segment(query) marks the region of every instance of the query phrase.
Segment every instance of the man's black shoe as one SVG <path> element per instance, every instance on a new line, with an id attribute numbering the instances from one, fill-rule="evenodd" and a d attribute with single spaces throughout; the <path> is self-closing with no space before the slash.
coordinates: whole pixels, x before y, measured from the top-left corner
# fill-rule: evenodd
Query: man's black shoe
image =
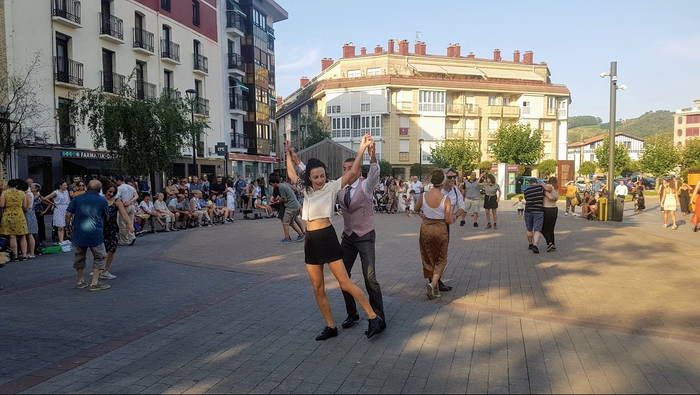
<path id="1" fill-rule="evenodd" d="M 370 338 L 377 334 L 378 334 L 383 330 L 382 325 L 381 325 L 383 321 L 381 317 L 377 316 L 376 317 L 375 319 L 370 319 L 368 320 L 369 322 L 367 334 L 367 338 Z"/>
<path id="2" fill-rule="evenodd" d="M 348 315 L 348 316 L 342 324 L 341 323 L 342 328 L 346 329 L 351 327 L 355 325 L 355 324 L 360 318 L 358 314 L 353 314 L 355 315 Z"/>
<path id="3" fill-rule="evenodd" d="M 321 341 L 326 340 L 332 337 L 336 337 L 338 336 L 338 332 L 337 328 L 335 328 L 325 327 L 325 328 L 316 338 L 317 341 Z"/>
<path id="4" fill-rule="evenodd" d="M 473 226 L 478 228 L 479 226 L 477 222 L 474 222 Z"/>
<path id="5" fill-rule="evenodd" d="M 460 226 L 464 226 L 465 225 L 465 221 L 463 220 L 460 221 Z"/>
<path id="6" fill-rule="evenodd" d="M 448 291 L 450 291 L 452 288 L 452 286 L 449 286 L 445 284 L 440 280 L 438 280 L 438 282 L 439 290 L 443 292 Z"/>
<path id="7" fill-rule="evenodd" d="M 535 245 L 534 244 L 531 248 L 532 252 L 536 254 L 539 254 L 539 250 L 537 246 Z"/>

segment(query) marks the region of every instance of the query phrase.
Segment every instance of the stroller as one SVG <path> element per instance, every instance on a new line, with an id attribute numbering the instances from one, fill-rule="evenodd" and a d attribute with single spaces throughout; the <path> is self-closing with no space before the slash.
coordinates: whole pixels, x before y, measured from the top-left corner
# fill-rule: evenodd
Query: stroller
<path id="1" fill-rule="evenodd" d="M 388 212 L 388 197 L 386 193 L 382 194 L 377 192 L 375 192 L 374 197 L 374 210 L 377 212 Z"/>

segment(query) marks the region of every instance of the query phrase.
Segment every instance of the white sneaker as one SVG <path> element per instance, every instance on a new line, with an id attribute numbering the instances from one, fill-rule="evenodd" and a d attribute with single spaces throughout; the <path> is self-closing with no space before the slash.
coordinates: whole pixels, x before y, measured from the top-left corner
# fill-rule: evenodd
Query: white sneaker
<path id="1" fill-rule="evenodd" d="M 114 275 L 113 275 L 107 271 L 104 272 L 100 274 L 100 279 L 115 279 L 118 277 Z"/>
<path id="2" fill-rule="evenodd" d="M 568 212 L 565 212 L 565 216 L 568 216 Z"/>

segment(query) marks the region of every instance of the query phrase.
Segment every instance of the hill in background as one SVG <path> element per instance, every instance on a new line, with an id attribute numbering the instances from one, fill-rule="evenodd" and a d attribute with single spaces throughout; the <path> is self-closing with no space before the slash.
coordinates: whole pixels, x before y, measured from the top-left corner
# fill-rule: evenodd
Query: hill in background
<path id="1" fill-rule="evenodd" d="M 671 138 L 673 131 L 673 112 L 666 110 L 653 111 L 655 112 L 650 111 L 637 118 L 620 121 L 616 122 L 616 132 L 625 133 L 634 136 L 644 138 L 657 134 L 666 134 Z M 608 133 L 609 129 L 609 123 L 601 123 L 601 118 L 587 115 L 569 117 L 568 143 L 571 143 L 583 140 L 598 135 Z"/>

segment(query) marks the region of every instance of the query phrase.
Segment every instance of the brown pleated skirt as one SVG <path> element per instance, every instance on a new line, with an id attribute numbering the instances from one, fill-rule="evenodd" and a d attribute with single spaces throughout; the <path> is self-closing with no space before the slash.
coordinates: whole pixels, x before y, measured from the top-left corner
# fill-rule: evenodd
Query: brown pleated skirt
<path id="1" fill-rule="evenodd" d="M 449 240 L 447 224 L 444 220 L 428 219 L 423 219 L 420 231 L 419 243 L 423 269 L 424 278 L 431 279 L 434 274 L 442 275 L 447 263 L 448 246 Z"/>

